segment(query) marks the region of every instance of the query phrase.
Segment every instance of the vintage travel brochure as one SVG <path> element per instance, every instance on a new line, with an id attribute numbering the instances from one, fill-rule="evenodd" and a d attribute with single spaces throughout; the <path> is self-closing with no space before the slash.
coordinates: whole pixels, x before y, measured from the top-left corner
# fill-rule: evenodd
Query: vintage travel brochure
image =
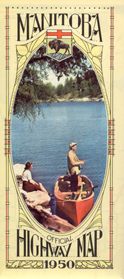
<path id="1" fill-rule="evenodd" d="M 59 1 L 11 1 L 0 3 L 1 65 L 0 124 L 0 159 L 1 189 L 0 218 L 1 222 L 0 243 L 0 278 L 79 278 L 124 278 L 123 229 L 123 182 L 124 153 L 123 142 L 123 106 L 124 52 L 123 19 L 124 5 L 122 1 L 86 1 Z"/>

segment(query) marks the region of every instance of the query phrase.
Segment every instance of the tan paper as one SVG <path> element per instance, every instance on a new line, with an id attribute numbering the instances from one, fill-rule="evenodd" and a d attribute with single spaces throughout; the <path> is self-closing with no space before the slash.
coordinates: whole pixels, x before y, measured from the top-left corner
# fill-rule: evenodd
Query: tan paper
<path id="1" fill-rule="evenodd" d="M 124 59 L 123 12 L 124 6 L 122 1 L 104 1 L 98 2 L 86 1 L 62 1 L 62 3 L 47 0 L 46 2 L 36 1 L 10 1 L 0 4 L 1 61 L 0 65 L 1 81 L 0 108 L 0 147 L 1 200 L 0 207 L 1 232 L 0 243 L 0 278 L 7 278 L 79 278 L 123 278 L 124 274 L 123 265 L 124 258 L 123 253 L 123 182 L 124 152 L 123 144 L 124 140 L 123 133 L 123 88 L 124 70 L 123 63 Z M 70 30 L 72 36 L 71 43 L 77 47 L 89 60 L 95 72 L 101 89 L 106 107 L 107 121 L 107 160 L 104 180 L 98 197 L 91 211 L 81 224 L 70 231 L 61 233 L 50 230 L 41 225 L 31 214 L 26 206 L 19 189 L 14 172 L 13 165 L 11 138 L 12 112 L 17 89 L 24 70 L 28 62 L 36 50 L 43 45 L 47 45 L 48 54 L 56 52 L 52 49 L 48 48 L 48 42 L 53 39 L 47 39 L 48 30 L 52 32 L 59 29 L 62 33 Z M 89 18 L 90 24 L 82 21 L 84 13 L 86 15 L 85 22 Z M 44 26 L 42 24 L 41 14 L 45 15 Z M 32 15 L 35 19 L 35 24 L 33 25 Z M 69 55 L 73 55 L 72 47 Z M 51 26 L 49 23 L 51 17 Z M 94 14 L 96 21 L 94 21 Z M 97 30 L 96 34 L 93 32 Z"/>

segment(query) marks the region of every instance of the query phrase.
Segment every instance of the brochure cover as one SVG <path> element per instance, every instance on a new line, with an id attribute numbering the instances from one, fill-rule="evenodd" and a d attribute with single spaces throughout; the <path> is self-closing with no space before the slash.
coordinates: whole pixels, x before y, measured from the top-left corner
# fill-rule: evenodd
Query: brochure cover
<path id="1" fill-rule="evenodd" d="M 34 1 L 11 1 L 0 4 L 1 58 L 0 131 L 0 152 L 1 196 L 0 210 L 1 229 L 0 274 L 1 278 L 36 278 L 40 276 L 44 278 L 76 278 L 80 276 L 86 278 L 124 278 L 123 263 L 123 165 L 124 152 L 123 143 L 123 85 L 124 69 L 123 65 L 124 57 L 123 17 L 124 7 L 122 1 L 115 2 L 107 1 L 101 2 L 67 1 L 60 2 L 48 1 Z"/>

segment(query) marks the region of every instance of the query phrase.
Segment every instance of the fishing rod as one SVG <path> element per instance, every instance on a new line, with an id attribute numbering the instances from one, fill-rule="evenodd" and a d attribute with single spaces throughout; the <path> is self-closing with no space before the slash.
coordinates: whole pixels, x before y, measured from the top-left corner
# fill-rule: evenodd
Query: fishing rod
<path id="1" fill-rule="evenodd" d="M 80 169 L 82 169 L 84 168 L 80 166 Z M 85 162 L 87 160 L 82 160 Z"/>
<path id="2" fill-rule="evenodd" d="M 84 190 L 86 191 L 90 191 L 90 190 L 94 191 L 94 189 L 99 187 L 101 185 L 97 185 L 95 186 L 91 187 L 93 188 L 88 188 Z"/>

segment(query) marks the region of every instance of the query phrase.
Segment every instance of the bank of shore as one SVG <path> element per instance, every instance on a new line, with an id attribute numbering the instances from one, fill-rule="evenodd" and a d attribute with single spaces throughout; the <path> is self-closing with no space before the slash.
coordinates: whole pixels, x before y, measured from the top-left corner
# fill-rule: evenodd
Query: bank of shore
<path id="1" fill-rule="evenodd" d="M 13 166 L 16 179 L 17 183 L 21 196 L 19 196 L 19 200 L 22 197 L 26 205 L 30 212 L 39 223 L 51 231 L 65 233 L 69 231 L 74 229 L 75 227 L 66 220 L 61 218 L 58 216 L 54 214 L 52 214 L 51 206 L 52 204 L 52 200 L 50 196 L 48 194 L 41 191 L 40 190 L 28 192 L 24 191 L 23 188 L 22 173 L 24 169 L 25 165 L 23 164 L 18 163 Z"/>
<path id="2" fill-rule="evenodd" d="M 91 98 L 85 97 L 83 98 L 69 98 L 71 99 L 65 98 L 60 98 L 62 99 L 58 98 L 57 99 L 56 101 L 59 102 L 103 102 L 104 100 L 102 97 L 101 99 L 95 98 Z"/>
<path id="3" fill-rule="evenodd" d="M 57 98 L 52 101 L 53 102 L 57 102 L 55 103 L 59 102 L 57 103 L 64 102 L 104 102 L 104 98 L 91 98 L 86 97 L 82 98 Z M 47 103 L 51 102 L 51 100 L 43 101 L 45 100 L 40 100 L 41 104 L 43 102 Z"/>

